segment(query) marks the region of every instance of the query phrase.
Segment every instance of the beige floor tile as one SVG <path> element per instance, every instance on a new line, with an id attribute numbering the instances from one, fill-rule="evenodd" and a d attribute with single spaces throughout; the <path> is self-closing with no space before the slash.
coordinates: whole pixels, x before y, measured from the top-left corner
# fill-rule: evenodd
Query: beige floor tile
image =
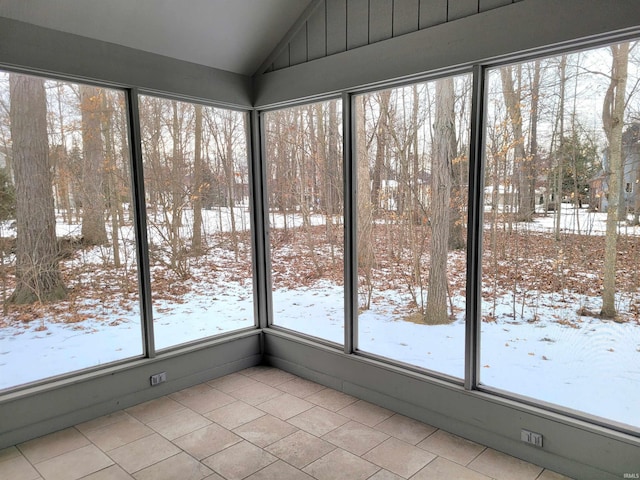
<path id="1" fill-rule="evenodd" d="M 466 466 L 486 448 L 481 445 L 458 436 L 441 430 L 439 430 L 418 444 L 419 447 L 460 464 Z"/>
<path id="2" fill-rule="evenodd" d="M 276 457 L 248 442 L 243 441 L 203 460 L 203 463 L 228 480 L 240 480 L 254 473 L 276 461 Z"/>
<path id="3" fill-rule="evenodd" d="M 232 403 L 236 400 L 229 395 L 214 388 L 206 384 L 200 384 L 178 392 L 169 395 L 170 398 L 195 411 L 201 414 L 207 413 L 228 404 Z"/>
<path id="4" fill-rule="evenodd" d="M 237 373 L 243 374 L 247 376 L 252 378 L 261 373 L 265 373 L 270 371 L 279 370 L 276 368 L 271 366 L 263 365 L 255 365 L 257 366 L 249 367 Z"/>
<path id="5" fill-rule="evenodd" d="M 286 420 L 307 410 L 315 406 L 313 404 L 290 394 L 284 392 L 284 394 L 268 401 L 258 405 L 257 407 L 262 410 L 282 420 Z"/>
<path id="6" fill-rule="evenodd" d="M 224 406 L 205 414 L 205 417 L 230 430 L 263 416 L 265 412 L 244 402 L 238 400 L 233 403 Z"/>
<path id="7" fill-rule="evenodd" d="M 166 438 L 172 440 L 179 437 L 211 424 L 211 421 L 190 409 L 185 409 L 161 418 L 148 423 L 148 426 Z"/>
<path id="8" fill-rule="evenodd" d="M 548 470 L 545 469 L 538 477 L 536 480 L 572 480 L 571 478 L 563 475 L 559 473 Z"/>
<path id="9" fill-rule="evenodd" d="M 440 480 L 445 479 L 468 480 L 491 480 L 489 477 L 444 458 L 438 457 L 413 476 L 410 480 Z"/>
<path id="10" fill-rule="evenodd" d="M 270 415 L 266 415 L 234 429 L 234 433 L 241 436 L 246 440 L 260 447 L 264 447 L 273 443 L 295 432 L 297 428 L 286 422 Z"/>
<path id="11" fill-rule="evenodd" d="M 349 421 L 349 419 L 338 414 L 317 406 L 287 420 L 288 422 L 316 436 L 320 437 L 326 434 Z"/>
<path id="12" fill-rule="evenodd" d="M 333 479 L 402 480 L 454 479 L 459 480 L 513 479 L 524 480 L 572 480 L 564 476 L 456 436 L 367 402 L 271 367 L 258 366 L 226 376 L 117 412 L 0 451 L 0 480 L 250 480 Z"/>
<path id="13" fill-rule="evenodd" d="M 247 480 L 313 480 L 313 478 L 303 472 L 280 460 L 278 460 L 248 477 Z"/>
<path id="14" fill-rule="evenodd" d="M 2 449 L 0 449 L 0 462 L 11 459 L 12 458 L 20 457 L 21 455 L 20 451 L 14 446 L 13 446 Z"/>
<path id="15" fill-rule="evenodd" d="M 88 445 L 80 448 L 49 459 L 34 465 L 45 480 L 76 480 L 90 474 L 101 470 L 113 464 L 111 459 L 94 445 Z"/>
<path id="16" fill-rule="evenodd" d="M 436 456 L 415 446 L 392 437 L 387 440 L 361 457 L 407 479 L 433 460 Z"/>
<path id="17" fill-rule="evenodd" d="M 400 476 L 386 470 L 383 469 L 378 471 L 378 472 L 368 479 L 369 480 L 402 480 L 404 479 Z M 444 480 L 446 479 L 441 479 Z"/>
<path id="18" fill-rule="evenodd" d="M 357 398 L 335 390 L 326 388 L 304 398 L 306 400 L 326 409 L 335 412 L 357 401 Z"/>
<path id="19" fill-rule="evenodd" d="M 230 431 L 216 424 L 213 424 L 185 435 L 174 440 L 173 443 L 180 447 L 194 457 L 199 460 L 214 454 L 231 446 L 242 441 L 242 438 Z"/>
<path id="20" fill-rule="evenodd" d="M 205 480 L 226 480 L 215 472 L 214 473 L 204 479 Z"/>
<path id="21" fill-rule="evenodd" d="M 149 435 L 153 434 L 154 431 L 138 420 L 126 414 L 117 422 L 108 424 L 100 428 L 91 429 L 85 431 L 85 435 L 96 445 L 104 451 L 109 451 Z"/>
<path id="22" fill-rule="evenodd" d="M 0 461 L 0 478 L 10 480 L 38 480 L 42 478 L 36 470 L 21 454 L 17 456 Z"/>
<path id="23" fill-rule="evenodd" d="M 297 468 L 302 468 L 333 450 L 335 446 L 304 431 L 298 429 L 298 431 L 266 447 L 267 451 Z"/>
<path id="24" fill-rule="evenodd" d="M 258 383 L 258 381 L 240 373 L 233 373 L 207 382 L 209 385 L 225 393 L 230 393 L 240 388 L 254 385 Z"/>
<path id="25" fill-rule="evenodd" d="M 323 439 L 335 445 L 356 455 L 362 455 L 389 438 L 389 435 L 355 421 L 350 421 L 326 434 Z"/>
<path id="26" fill-rule="evenodd" d="M 276 386 L 294 379 L 298 377 L 282 370 L 276 369 L 271 369 L 258 372 L 250 377 L 256 380 L 271 386 Z"/>
<path id="27" fill-rule="evenodd" d="M 186 453 L 183 452 L 166 459 L 142 470 L 134 474 L 134 479 L 139 480 L 201 480 L 213 473 L 210 469 Z"/>
<path id="28" fill-rule="evenodd" d="M 105 415 L 92 420 L 75 425 L 75 428 L 79 430 L 82 433 L 95 429 L 104 427 L 121 421 L 131 417 L 124 411 L 120 410 L 111 414 Z"/>
<path id="29" fill-rule="evenodd" d="M 124 411 L 144 423 L 146 423 L 174 413 L 185 408 L 183 405 L 166 396 L 149 401 L 129 408 Z"/>
<path id="30" fill-rule="evenodd" d="M 341 449 L 336 449 L 304 468 L 303 471 L 311 475 L 318 480 L 334 480 L 338 479 L 361 480 L 367 479 L 379 470 L 379 467 L 361 458 Z"/>
<path id="31" fill-rule="evenodd" d="M 256 385 L 246 386 L 233 391 L 231 395 L 237 399 L 245 402 L 251 405 L 255 406 L 282 395 L 285 393 L 273 387 L 260 382 L 259 381 Z"/>
<path id="32" fill-rule="evenodd" d="M 19 449 L 26 458 L 33 464 L 35 464 L 54 457 L 64 453 L 69 452 L 90 444 L 89 440 L 77 430 L 74 428 L 69 428 L 47 435 L 46 435 L 18 445 Z"/>
<path id="33" fill-rule="evenodd" d="M 300 398 L 304 398 L 325 389 L 325 387 L 321 385 L 311 381 L 297 377 L 292 379 L 277 386 L 278 389 Z"/>
<path id="34" fill-rule="evenodd" d="M 115 449 L 109 452 L 110 457 L 129 473 L 134 473 L 176 454 L 180 452 L 178 448 L 166 439 L 157 434 L 156 433 Z"/>
<path id="35" fill-rule="evenodd" d="M 375 426 L 376 429 L 411 444 L 415 445 L 423 440 L 436 431 L 436 428 L 405 416 L 399 414 L 395 414 Z"/>
<path id="36" fill-rule="evenodd" d="M 126 472 L 118 465 L 113 465 L 111 466 L 99 471 L 82 478 L 82 480 L 134 480 L 134 478 Z"/>
<path id="37" fill-rule="evenodd" d="M 481 473 L 499 480 L 507 480 L 515 478 L 523 480 L 536 479 L 543 469 L 535 465 L 505 454 L 488 448 L 467 466 Z"/>
<path id="38" fill-rule="evenodd" d="M 369 426 L 373 427 L 395 414 L 394 412 L 362 400 L 359 400 L 338 411 L 342 415 Z"/>

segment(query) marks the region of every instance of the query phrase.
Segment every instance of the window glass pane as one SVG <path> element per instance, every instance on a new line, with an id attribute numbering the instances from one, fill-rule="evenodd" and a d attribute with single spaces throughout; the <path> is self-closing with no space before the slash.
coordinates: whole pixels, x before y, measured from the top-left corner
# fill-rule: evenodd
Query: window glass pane
<path id="1" fill-rule="evenodd" d="M 336 100 L 265 113 L 266 159 L 273 297 L 273 324 L 338 343 L 344 342 L 343 241 L 343 193 L 341 113 L 341 103 Z"/>
<path id="2" fill-rule="evenodd" d="M 3 310 L 0 319 L 0 389 L 6 388 L 142 354 L 133 212 L 131 208 L 127 119 L 124 92 L 16 74 L 0 72 L 0 302 Z"/>
<path id="3" fill-rule="evenodd" d="M 244 113 L 155 97 L 140 96 L 140 116 L 143 153 L 155 342 L 156 348 L 160 349 L 254 325 L 253 310 L 253 296 L 246 124 Z"/>
<path id="4" fill-rule="evenodd" d="M 466 263 L 466 235 L 470 95 L 471 75 L 464 75 L 358 96 L 355 100 L 358 192 L 357 197 L 359 298 L 358 343 L 359 349 L 412 365 L 463 378 L 464 358 Z"/>
<path id="5" fill-rule="evenodd" d="M 630 186 L 640 184 L 640 136 L 638 83 L 640 66 L 636 42 L 491 69 L 488 75 L 488 91 L 485 156 L 481 362 L 481 382 L 490 386 L 640 428 L 637 402 L 640 397 L 640 249 L 640 195 Z"/>

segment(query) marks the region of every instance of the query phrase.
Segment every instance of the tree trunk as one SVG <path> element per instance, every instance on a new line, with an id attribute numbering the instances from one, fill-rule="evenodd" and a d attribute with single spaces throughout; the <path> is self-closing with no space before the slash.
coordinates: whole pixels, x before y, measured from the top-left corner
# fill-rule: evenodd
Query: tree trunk
<path id="1" fill-rule="evenodd" d="M 178 273 L 182 275 L 186 274 L 182 249 L 182 244 L 180 230 L 182 226 L 183 196 L 183 192 L 182 188 L 184 179 L 182 175 L 183 158 L 182 157 L 182 134 L 180 118 L 178 111 L 179 106 L 177 101 L 171 101 L 172 113 L 172 154 L 171 177 L 168 182 L 171 186 L 171 208 L 170 230 L 171 260 L 170 258 L 171 267 Z"/>
<path id="2" fill-rule="evenodd" d="M 331 188 L 329 201 L 331 205 L 330 211 L 335 214 L 342 211 L 343 194 L 342 193 L 342 156 L 339 150 L 339 145 L 342 140 L 339 131 L 339 126 L 341 122 L 341 113 L 337 111 L 337 101 L 329 101 L 328 123 L 328 144 L 327 161 Z"/>
<path id="3" fill-rule="evenodd" d="M 105 226 L 104 165 L 104 154 L 101 127 L 102 103 L 102 93 L 99 88 L 88 86 L 80 86 L 80 96 L 82 120 L 83 157 L 82 168 L 82 226 L 81 231 L 84 243 L 90 245 L 99 245 L 106 244 L 108 240 Z"/>
<path id="4" fill-rule="evenodd" d="M 194 167 L 192 193 L 193 219 L 192 255 L 199 256 L 202 252 L 202 199 L 204 187 L 203 184 L 202 146 L 202 123 L 203 119 L 202 110 L 202 105 L 195 105 L 194 156 Z"/>
<path id="5" fill-rule="evenodd" d="M 465 155 L 465 158 L 458 157 L 456 128 L 454 123 L 452 123 L 448 140 L 450 144 L 449 147 L 449 159 L 451 175 L 451 184 L 449 224 L 449 233 L 448 246 L 449 250 L 463 250 L 466 246 L 465 230 L 466 222 L 466 217 L 465 213 L 467 202 L 468 164 L 468 160 Z M 454 110 L 455 93 L 450 108 Z"/>
<path id="6" fill-rule="evenodd" d="M 560 90 L 559 111 L 558 115 L 559 121 L 559 129 L 560 147 L 556 150 L 557 166 L 555 192 L 554 200 L 555 206 L 555 241 L 561 241 L 561 229 L 562 207 L 563 193 L 562 189 L 564 172 L 564 152 L 562 146 L 564 139 L 564 107 L 566 92 L 566 73 L 567 55 L 562 55 L 560 63 Z"/>
<path id="7" fill-rule="evenodd" d="M 514 149 L 516 173 L 516 182 L 518 195 L 517 200 L 517 212 L 516 221 L 533 221 L 534 205 L 533 190 L 531 186 L 535 179 L 530 177 L 531 161 L 526 155 L 525 151 L 521 107 L 520 86 L 516 92 L 512 72 L 512 67 L 508 66 L 500 69 L 503 89 L 503 94 L 508 115 L 512 128 L 514 143 Z"/>
<path id="8" fill-rule="evenodd" d="M 19 304 L 32 303 L 38 301 L 53 301 L 65 298 L 66 290 L 59 271 L 51 172 L 49 160 L 46 113 L 46 99 L 43 79 L 11 73 L 10 78 L 10 111 L 12 144 L 16 190 L 16 217 L 17 221 L 16 254 L 16 288 L 8 301 Z"/>
<path id="9" fill-rule="evenodd" d="M 451 165 L 453 157 L 451 149 L 455 136 L 454 87 L 452 78 L 445 78 L 436 81 L 435 117 L 431 184 L 432 196 L 432 213 L 431 224 L 432 228 L 431 255 L 427 303 L 424 319 L 425 323 L 432 325 L 451 323 L 447 310 L 447 300 L 448 290 L 447 267 L 448 242 L 450 221 L 451 173 Z"/>
<path id="10" fill-rule="evenodd" d="M 380 114 L 375 134 L 376 138 L 376 152 L 374 166 L 372 175 L 371 194 L 371 202 L 375 212 L 381 207 L 380 191 L 382 182 L 382 176 L 387 147 L 389 109 L 389 105 L 391 90 L 385 90 L 377 93 L 377 101 L 379 105 Z"/>
<path id="11" fill-rule="evenodd" d="M 225 117 L 225 137 L 224 139 L 225 151 L 223 156 L 224 168 L 226 176 L 226 182 L 230 220 L 231 232 L 231 238 L 236 259 L 237 259 L 239 254 L 238 245 L 239 239 L 236 224 L 235 203 L 236 205 L 235 196 L 236 186 L 234 166 L 233 131 L 234 127 L 233 123 L 232 112 L 226 112 Z"/>
<path id="12" fill-rule="evenodd" d="M 360 306 L 369 310 L 373 286 L 372 270 L 374 265 L 373 238 L 373 210 L 371 202 L 369 163 L 366 146 L 365 120 L 364 109 L 364 97 L 359 97 L 355 103 L 356 133 L 357 167 L 357 246 L 358 268 L 365 281 L 365 287 L 367 294 L 363 305 Z"/>
<path id="13" fill-rule="evenodd" d="M 535 212 L 536 198 L 536 194 L 535 190 L 536 184 L 536 167 L 539 163 L 538 152 L 538 127 L 540 88 L 541 65 L 539 59 L 534 62 L 534 68 L 533 77 L 531 81 L 531 102 L 530 125 L 530 134 L 529 157 L 527 162 L 525 172 L 528 182 L 529 193 L 531 200 L 531 206 L 532 212 Z"/>
<path id="14" fill-rule="evenodd" d="M 119 230 L 119 223 L 118 219 L 120 199 L 117 180 L 117 162 L 114 147 L 112 115 L 111 101 L 108 102 L 106 95 L 102 95 L 102 107 L 104 114 L 102 119 L 105 143 L 105 160 L 107 189 L 108 207 L 111 219 L 111 243 L 113 251 L 113 263 L 116 268 L 121 268 Z"/>
<path id="15" fill-rule="evenodd" d="M 612 54 L 612 72 L 610 84 L 605 96 L 602 115 L 604 128 L 609 144 L 608 181 L 608 204 L 606 228 L 603 284 L 602 305 L 601 315 L 606 318 L 616 318 L 615 296 L 616 286 L 615 278 L 616 272 L 617 240 L 617 229 L 622 177 L 622 135 L 624 124 L 625 94 L 627 78 L 629 47 L 628 43 L 611 46 Z"/>

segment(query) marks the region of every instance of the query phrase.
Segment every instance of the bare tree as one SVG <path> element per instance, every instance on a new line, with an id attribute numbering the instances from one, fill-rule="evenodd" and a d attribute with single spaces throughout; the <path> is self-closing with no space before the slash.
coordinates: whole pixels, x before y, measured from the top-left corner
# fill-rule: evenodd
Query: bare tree
<path id="1" fill-rule="evenodd" d="M 601 315 L 606 318 L 616 318 L 617 313 L 615 305 L 617 241 L 617 229 L 622 178 L 622 135 L 624 124 L 625 94 L 626 89 L 629 51 L 629 43 L 623 43 L 618 45 L 611 45 L 612 59 L 612 67 L 610 83 L 606 93 L 603 108 L 602 119 L 609 146 L 608 177 L 608 204 L 606 230 L 602 303 Z"/>
<path id="2" fill-rule="evenodd" d="M 82 174 L 83 178 L 82 185 L 82 226 L 81 231 L 84 243 L 91 245 L 99 245 L 106 244 L 108 240 L 106 231 L 104 214 L 105 210 L 104 181 L 105 177 L 104 160 L 104 152 L 101 128 L 101 117 L 103 113 L 102 90 L 96 87 L 80 85 L 80 98 L 82 118 L 82 129 L 83 151 Z"/>
<path id="3" fill-rule="evenodd" d="M 431 184 L 432 196 L 432 213 L 431 222 L 432 228 L 431 257 L 427 303 L 424 320 L 428 324 L 445 324 L 450 322 L 447 307 L 448 284 L 447 273 L 447 266 L 450 218 L 450 202 L 452 183 L 451 167 L 453 156 L 452 147 L 455 143 L 454 78 L 445 78 L 436 81 L 435 118 Z"/>
<path id="4" fill-rule="evenodd" d="M 16 193 L 16 216 L 17 220 L 16 253 L 16 287 L 9 301 L 17 304 L 32 303 L 38 301 L 52 301 L 65 298 L 66 292 L 60 273 L 55 227 L 55 217 L 51 170 L 49 159 L 46 114 L 46 98 L 44 86 L 44 80 L 30 76 L 10 74 L 10 117 Z"/>
<path id="5" fill-rule="evenodd" d="M 358 267 L 361 274 L 364 278 L 366 293 L 364 304 L 360 306 L 366 309 L 370 309 L 371 298 L 373 290 L 373 270 L 375 261 L 373 239 L 373 209 L 371 201 L 369 164 L 365 138 L 365 131 L 364 96 L 356 98 L 355 105 L 356 125 L 358 130 L 356 135 L 357 147 L 357 188 L 357 247 Z"/>
<path id="6" fill-rule="evenodd" d="M 193 176 L 193 188 L 192 193 L 193 215 L 192 255 L 198 255 L 202 253 L 202 214 L 204 186 L 203 174 L 202 145 L 202 126 L 203 118 L 202 105 L 195 104 L 195 119 L 194 134 L 195 138 Z"/>
<path id="7" fill-rule="evenodd" d="M 518 78 L 518 87 L 516 88 L 513 76 L 513 67 L 507 66 L 500 69 L 504 99 L 512 129 L 514 144 L 514 150 L 516 169 L 516 183 L 518 191 L 517 216 L 517 221 L 532 221 L 534 210 L 534 186 L 535 176 L 533 172 L 531 158 L 526 155 L 525 150 L 521 104 L 521 89 L 520 85 L 521 65 L 517 65 L 516 73 Z"/>

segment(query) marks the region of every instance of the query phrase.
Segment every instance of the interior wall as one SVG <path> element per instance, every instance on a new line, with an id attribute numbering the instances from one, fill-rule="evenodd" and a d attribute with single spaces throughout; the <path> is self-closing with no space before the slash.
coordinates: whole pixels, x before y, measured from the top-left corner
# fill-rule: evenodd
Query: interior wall
<path id="1" fill-rule="evenodd" d="M 470 392 L 452 385 L 265 329 L 264 358 L 258 330 L 212 341 L 158 356 L 16 392 L 0 399 L 0 448 L 10 445 L 255 364 L 264 359 L 274 365 L 502 450 L 579 478 L 621 478 L 622 473 L 640 471 L 640 439 L 477 392 Z M 250 107 L 254 96 L 256 108 L 332 93 L 341 92 L 445 69 L 595 37 L 613 31 L 623 34 L 639 30 L 640 12 L 636 0 L 605 2 L 598 0 L 525 0 L 459 19 L 307 61 L 256 77 L 254 88 L 247 77 L 0 18 L 0 65 L 81 79 L 89 79 L 239 107 Z M 519 443 L 520 427 L 544 432 L 547 446 L 541 450 Z M 156 387 L 149 387 L 149 374 L 167 370 L 169 382 Z"/>
<path id="2" fill-rule="evenodd" d="M 640 472 L 640 438 L 622 434 L 513 401 L 476 391 L 469 391 L 460 386 L 355 355 L 348 355 L 337 349 L 325 346 L 273 329 L 266 329 L 265 334 L 265 362 L 274 366 L 461 436 L 577 479 L 620 479 L 627 473 Z M 519 439 L 522 428 L 544 434 L 544 449 L 525 444 Z"/>
<path id="3" fill-rule="evenodd" d="M 300 102 L 331 95 L 347 94 L 442 72 L 467 71 L 475 64 L 490 65 L 528 56 L 629 38 L 640 34 L 640 11 L 636 0 L 606 2 L 595 0 L 524 0 L 398 36 L 331 53 L 328 49 L 331 38 L 329 24 L 317 29 L 318 39 L 325 35 L 327 55 L 310 56 L 315 36 L 308 21 L 304 31 L 293 37 L 286 52 L 276 59 L 268 72 L 254 77 L 255 107 L 260 109 Z M 640 438 L 547 410 L 542 405 L 538 407 L 483 392 L 470 390 L 420 374 L 313 342 L 295 335 L 272 328 L 265 330 L 265 361 L 275 366 L 353 395 L 518 457 L 576 478 L 596 479 L 621 478 L 626 473 L 640 471 Z M 336 32 L 345 32 L 346 39 L 362 35 L 362 25 L 358 26 L 347 16 L 330 19 L 326 9 L 325 21 L 340 26 Z M 523 428 L 544 434 L 544 448 L 531 447 L 520 440 L 520 432 Z M 368 5 L 386 3 L 371 0 Z"/>
<path id="4" fill-rule="evenodd" d="M 260 73 L 278 70 L 309 61 L 389 39 L 514 3 L 520 0 L 321 0 L 317 0 L 312 13 L 290 40 L 277 50 L 267 62 L 267 66 Z"/>
<path id="5" fill-rule="evenodd" d="M 67 378 L 20 390 L 0 396 L 0 449 L 141 403 L 246 368 L 260 364 L 262 360 L 259 329 L 211 340 L 205 343 L 159 354 L 156 358 L 135 360 L 89 373 L 74 373 Z M 166 371 L 168 381 L 154 386 L 150 385 L 149 376 Z"/>
<path id="6" fill-rule="evenodd" d="M 131 359 L 103 368 L 93 368 L 85 372 L 74 372 L 58 379 L 48 379 L 0 396 L 0 449 L 45 434 L 236 371 L 262 363 L 260 330 L 251 329 L 160 353 L 154 358 Z M 139 89 L 143 91 L 224 106 L 245 109 L 251 108 L 251 81 L 248 77 L 133 49 L 52 30 L 0 17 L 0 68 L 79 81 L 95 81 L 103 85 Z M 167 372 L 167 381 L 157 386 L 150 386 L 149 376 L 160 372 Z"/>
<path id="7" fill-rule="evenodd" d="M 622 35 L 640 31 L 640 8 L 635 0 L 602 1 L 598 0 L 524 0 L 395 37 L 297 64 L 260 75 L 255 76 L 254 105 L 260 108 L 331 93 L 354 90 L 399 79 L 405 79 L 443 70 L 467 68 L 475 63 L 488 63 L 524 52 L 534 53 L 593 40 L 612 31 Z"/>
<path id="8" fill-rule="evenodd" d="M 0 17 L 0 66 L 19 69 L 52 76 L 60 75 L 81 81 L 93 80 L 121 87 L 137 87 L 154 93 L 176 95 L 191 99 L 239 108 L 251 108 L 251 79 L 245 76 L 109 43 L 45 28 L 5 18 Z"/>

